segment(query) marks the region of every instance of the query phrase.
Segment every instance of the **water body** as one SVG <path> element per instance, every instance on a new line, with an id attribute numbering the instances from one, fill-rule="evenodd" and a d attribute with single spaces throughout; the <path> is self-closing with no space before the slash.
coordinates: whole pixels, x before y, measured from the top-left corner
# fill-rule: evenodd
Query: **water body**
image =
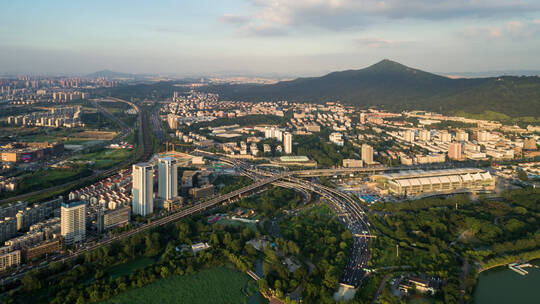
<path id="1" fill-rule="evenodd" d="M 480 304 L 517 303 L 521 304 L 534 303 L 540 303 L 540 269 L 536 268 L 523 268 L 530 273 L 524 276 L 517 273 L 511 270 L 506 266 L 502 266 L 482 272 L 479 276 L 479 280 L 474 295 L 474 304 Z M 540 265 L 540 260 L 535 260 L 530 264 Z"/>

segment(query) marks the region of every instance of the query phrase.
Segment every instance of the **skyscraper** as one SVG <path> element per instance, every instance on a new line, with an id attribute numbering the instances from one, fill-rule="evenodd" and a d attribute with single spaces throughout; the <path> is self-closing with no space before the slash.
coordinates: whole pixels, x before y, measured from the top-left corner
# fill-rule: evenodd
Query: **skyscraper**
<path id="1" fill-rule="evenodd" d="M 178 128 L 178 116 L 174 114 L 168 114 L 167 116 L 167 120 L 169 127 L 170 128 L 174 130 Z"/>
<path id="2" fill-rule="evenodd" d="M 133 214 L 145 216 L 151 214 L 153 211 L 153 169 L 152 165 L 145 163 L 141 163 L 133 165 L 133 170 L 132 205 L 132 210 Z"/>
<path id="3" fill-rule="evenodd" d="M 76 202 L 66 202 L 61 204 L 61 234 L 64 238 L 65 244 L 71 244 L 83 241 L 86 235 L 86 205 L 84 201 L 78 201 Z"/>
<path id="4" fill-rule="evenodd" d="M 284 145 L 284 150 L 286 154 L 291 154 L 292 152 L 292 134 L 288 132 L 286 132 L 283 137 Z"/>
<path id="5" fill-rule="evenodd" d="M 372 164 L 373 162 L 373 149 L 370 145 L 364 144 L 363 143 L 361 152 L 362 159 L 366 165 Z"/>
<path id="6" fill-rule="evenodd" d="M 158 194 L 160 198 L 167 200 L 173 199 L 174 197 L 178 196 L 178 190 L 177 163 L 175 159 L 171 157 L 158 158 Z"/>

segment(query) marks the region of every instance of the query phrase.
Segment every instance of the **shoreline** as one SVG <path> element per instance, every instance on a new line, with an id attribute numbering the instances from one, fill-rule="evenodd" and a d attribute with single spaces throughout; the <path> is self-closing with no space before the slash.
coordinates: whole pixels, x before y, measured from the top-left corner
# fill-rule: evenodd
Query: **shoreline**
<path id="1" fill-rule="evenodd" d="M 487 268 L 483 268 L 478 271 L 478 275 L 479 274 L 485 271 L 493 269 L 499 267 L 507 266 L 509 264 L 513 262 L 506 262 L 508 263 L 504 263 L 493 265 Z M 540 262 L 540 257 L 538 257 L 528 260 L 527 261 L 527 262 L 535 264 L 533 263 L 536 261 Z"/>

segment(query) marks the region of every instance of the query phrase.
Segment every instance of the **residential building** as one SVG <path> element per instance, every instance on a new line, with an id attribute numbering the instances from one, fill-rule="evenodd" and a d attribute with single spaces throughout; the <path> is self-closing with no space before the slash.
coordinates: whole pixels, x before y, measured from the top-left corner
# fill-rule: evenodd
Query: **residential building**
<path id="1" fill-rule="evenodd" d="M 32 247 L 25 248 L 24 252 L 24 256 L 26 261 L 30 261 L 41 256 L 46 254 L 58 252 L 62 250 L 62 244 L 63 246 L 62 238 L 58 238 L 44 243 L 38 244 Z"/>
<path id="2" fill-rule="evenodd" d="M 363 144 L 362 146 L 361 153 L 362 159 L 364 163 L 364 164 L 369 165 L 373 163 L 373 147 L 369 146 L 371 145 Z"/>
<path id="3" fill-rule="evenodd" d="M 178 116 L 174 114 L 168 114 L 167 117 L 167 122 L 170 129 L 175 130 L 178 128 Z"/>
<path id="4" fill-rule="evenodd" d="M 478 131 L 477 134 L 477 138 L 478 142 L 488 142 L 491 138 L 491 134 L 487 131 Z"/>
<path id="5" fill-rule="evenodd" d="M 206 198 L 214 195 L 214 185 L 210 184 L 208 184 L 197 188 L 193 188 L 189 190 L 190 193 L 194 200 L 198 200 Z"/>
<path id="6" fill-rule="evenodd" d="M 292 134 L 288 132 L 285 132 L 283 136 L 284 148 L 285 153 L 287 154 L 291 154 L 292 152 Z"/>
<path id="7" fill-rule="evenodd" d="M 158 158 L 158 196 L 164 200 L 168 200 L 178 196 L 178 170 L 177 163 L 175 159 L 171 157 Z"/>
<path id="8" fill-rule="evenodd" d="M 64 242 L 69 245 L 75 243 L 80 242 L 84 240 L 86 236 L 86 205 L 84 201 L 78 201 L 74 202 L 66 202 L 62 203 L 61 208 L 61 234 L 64 238 Z"/>
<path id="9" fill-rule="evenodd" d="M 469 140 L 469 134 L 466 132 L 461 130 L 457 132 L 456 133 L 456 140 L 459 141 L 463 141 L 465 142 Z"/>
<path id="10" fill-rule="evenodd" d="M 153 213 L 153 168 L 151 164 L 145 163 L 139 163 L 134 165 L 133 164 L 132 174 L 133 174 L 132 197 L 132 210 L 133 214 L 138 215 L 146 216 Z"/>
<path id="11" fill-rule="evenodd" d="M 0 247 L 0 271 L 3 270 L 7 269 L 13 266 L 17 266 L 20 265 L 21 261 L 21 251 L 19 250 L 12 251 L 7 247 Z"/>
<path id="12" fill-rule="evenodd" d="M 462 158 L 462 153 L 461 144 L 459 143 L 451 143 L 448 147 L 448 157 L 453 160 L 461 160 Z"/>
<path id="13" fill-rule="evenodd" d="M 524 150 L 537 150 L 537 144 L 535 139 L 533 138 L 528 138 L 524 140 L 523 149 Z"/>
<path id="14" fill-rule="evenodd" d="M 419 140 L 422 141 L 426 141 L 426 142 L 431 140 L 431 134 L 429 130 L 426 130 L 424 129 L 419 131 Z"/>
<path id="15" fill-rule="evenodd" d="M 123 226 L 128 224 L 130 220 L 131 206 L 123 206 L 112 210 L 108 210 L 101 212 L 98 216 L 98 222 L 102 226 L 97 228 L 102 231 L 107 230 L 116 227 Z"/>
<path id="16" fill-rule="evenodd" d="M 444 143 L 448 143 L 452 141 L 452 137 L 450 133 L 448 131 L 444 130 L 439 133 L 439 137 L 440 141 Z"/>
<path id="17" fill-rule="evenodd" d="M 329 134 L 329 140 L 339 146 L 343 146 L 344 145 L 344 141 L 341 133 L 337 132 L 336 132 Z"/>
<path id="18" fill-rule="evenodd" d="M 412 130 L 406 130 L 403 135 L 404 140 L 408 142 L 414 142 L 415 138 L 415 132 Z"/>
<path id="19" fill-rule="evenodd" d="M 342 161 L 343 167 L 348 168 L 363 167 L 364 163 L 362 160 L 352 159 L 343 159 L 343 163 Z"/>
<path id="20" fill-rule="evenodd" d="M 3 242 L 14 237 L 17 233 L 17 219 L 14 217 L 6 217 L 2 220 L 0 220 L 0 242 Z"/>

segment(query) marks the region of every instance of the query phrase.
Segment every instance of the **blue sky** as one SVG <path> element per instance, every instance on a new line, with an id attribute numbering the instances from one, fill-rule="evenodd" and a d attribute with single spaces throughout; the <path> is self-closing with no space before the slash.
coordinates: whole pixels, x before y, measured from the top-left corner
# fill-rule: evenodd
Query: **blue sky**
<path id="1" fill-rule="evenodd" d="M 127 1 L 123 0 L 93 1 L 38 0 L 28 1 L 0 0 L 0 73 L 87 73 L 104 69 L 137 73 L 169 73 L 199 75 L 218 73 L 277 75 L 317 75 L 336 70 L 361 68 L 386 58 L 433 72 L 467 72 L 497 70 L 540 69 L 540 0 L 269 0 Z"/>

